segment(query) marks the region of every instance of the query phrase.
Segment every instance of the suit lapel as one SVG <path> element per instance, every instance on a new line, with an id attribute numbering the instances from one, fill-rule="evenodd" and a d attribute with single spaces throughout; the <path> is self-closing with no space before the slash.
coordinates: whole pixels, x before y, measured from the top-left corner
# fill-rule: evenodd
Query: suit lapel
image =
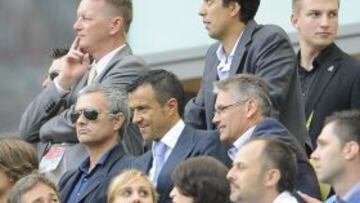
<path id="1" fill-rule="evenodd" d="M 132 54 L 131 48 L 130 48 L 128 44 L 127 43 L 124 47 L 117 52 L 107 65 L 106 67 L 101 74 L 97 77 L 95 81 L 100 82 L 104 79 L 106 75 L 111 69 L 114 65 L 115 64 L 119 62 L 122 58 L 131 54 Z"/>
<path id="2" fill-rule="evenodd" d="M 320 72 L 318 75 L 314 84 L 315 87 L 309 96 L 309 98 L 311 98 L 309 107 L 310 112 L 314 110 L 315 109 L 318 102 L 326 88 L 338 69 L 339 65 L 338 60 L 341 56 L 332 54 L 334 55 L 327 56 L 326 54 L 320 58 L 327 58 L 322 60 L 320 59 L 320 66 L 321 70 L 319 70 Z M 330 45 L 329 49 L 333 49 L 337 48 L 336 46 Z M 327 63 L 323 63 L 322 65 L 322 61 L 327 61 L 329 62 Z M 340 53 L 338 52 L 330 51 L 332 52 L 330 53 Z"/>
<path id="3" fill-rule="evenodd" d="M 157 185 L 158 190 L 161 191 L 166 194 L 171 191 L 166 191 L 172 189 L 172 183 L 171 178 L 170 178 L 173 171 L 176 167 L 180 163 L 185 160 L 186 160 L 189 155 L 193 150 L 195 143 L 192 131 L 189 127 L 185 126 L 185 127 L 180 136 L 173 150 L 168 158 L 159 175 L 159 177 Z"/>
<path id="4" fill-rule="evenodd" d="M 230 76 L 237 74 L 240 67 L 240 65 L 246 51 L 246 47 L 251 41 L 252 36 L 254 31 L 256 30 L 257 24 L 255 21 L 252 20 L 247 23 L 247 24 L 239 42 L 238 41 L 237 47 L 235 51 L 230 70 Z"/>

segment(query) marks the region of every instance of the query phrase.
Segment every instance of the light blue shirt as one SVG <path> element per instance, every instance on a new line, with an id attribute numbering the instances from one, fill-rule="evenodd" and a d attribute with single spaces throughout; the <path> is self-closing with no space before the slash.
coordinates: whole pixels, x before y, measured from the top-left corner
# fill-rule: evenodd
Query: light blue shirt
<path id="1" fill-rule="evenodd" d="M 360 203 L 360 182 L 359 182 L 354 186 L 345 194 L 343 198 L 340 197 L 336 195 L 334 195 L 329 198 L 324 202 L 327 203 Z"/>

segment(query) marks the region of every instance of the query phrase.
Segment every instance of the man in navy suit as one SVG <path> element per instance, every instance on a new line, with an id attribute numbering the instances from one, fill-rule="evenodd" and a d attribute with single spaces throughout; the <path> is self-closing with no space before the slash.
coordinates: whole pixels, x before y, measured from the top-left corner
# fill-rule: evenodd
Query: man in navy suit
<path id="1" fill-rule="evenodd" d="M 211 132 L 202 131 L 193 129 L 185 124 L 182 119 L 184 104 L 184 92 L 182 84 L 174 74 L 163 70 L 154 70 L 140 76 L 128 86 L 128 104 L 133 113 L 133 121 L 139 128 L 144 140 L 152 141 L 152 145 L 151 150 L 140 157 L 134 163 L 134 167 L 138 168 L 146 172 L 155 185 L 160 195 L 159 202 L 164 203 L 171 202 L 169 194 L 173 187 L 171 176 L 173 170 L 180 162 L 194 156 L 205 155 L 211 156 L 216 158 L 229 166 L 230 162 L 226 154 L 226 147 L 220 142 L 219 137 Z"/>
<path id="2" fill-rule="evenodd" d="M 77 169 L 65 173 L 60 180 L 59 185 L 60 194 L 62 202 L 80 203 L 106 203 L 107 199 L 106 195 L 108 186 L 112 178 L 124 169 L 129 168 L 131 163 L 131 156 L 126 155 L 123 147 L 119 141 L 123 134 L 128 122 L 129 116 L 125 93 L 108 86 L 103 86 L 99 84 L 94 84 L 84 88 L 79 94 L 75 107 L 71 115 L 71 119 L 76 127 L 77 137 L 80 143 L 84 145 L 87 150 L 89 155 L 80 165 Z"/>
<path id="3" fill-rule="evenodd" d="M 298 71 L 299 71 L 306 117 L 309 134 L 315 149 L 317 137 L 320 133 L 324 123 L 325 118 L 335 112 L 350 109 L 360 109 L 360 65 L 359 61 L 342 51 L 334 42 L 337 34 L 340 0 L 293 0 L 293 11 L 291 16 L 291 20 L 294 27 L 299 33 L 299 40 L 300 50 L 298 54 Z"/>
<path id="4" fill-rule="evenodd" d="M 237 152 L 245 142 L 253 138 L 265 136 L 278 139 L 288 144 L 295 152 L 297 156 L 298 168 L 297 180 L 295 188 L 317 197 L 320 195 L 319 188 L 315 173 L 307 158 L 305 151 L 300 144 L 290 132 L 276 119 L 269 117 L 272 110 L 272 102 L 269 93 L 269 89 L 265 82 L 256 76 L 249 74 L 242 74 L 230 77 L 224 80 L 216 82 L 214 86 L 214 91 L 217 95 L 215 106 L 215 114 L 213 121 L 216 125 L 220 133 L 220 139 L 225 143 L 232 145 L 228 152 L 229 157 L 234 160 Z"/>

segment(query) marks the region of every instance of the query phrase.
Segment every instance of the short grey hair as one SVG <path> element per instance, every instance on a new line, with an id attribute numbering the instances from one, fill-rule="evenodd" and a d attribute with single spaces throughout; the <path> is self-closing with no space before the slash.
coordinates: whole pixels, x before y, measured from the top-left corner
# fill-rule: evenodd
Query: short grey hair
<path id="1" fill-rule="evenodd" d="M 272 103 L 270 97 L 269 91 L 269 87 L 263 80 L 256 76 L 251 74 L 237 74 L 239 75 L 232 76 L 226 79 L 214 82 L 214 93 L 218 94 L 220 90 L 221 91 L 231 91 L 236 96 L 239 101 L 244 101 L 251 98 L 255 98 L 257 102 L 262 115 L 267 117 L 271 115 L 272 107 Z"/>
<path id="2" fill-rule="evenodd" d="M 91 93 L 96 93 L 98 92 L 103 94 L 105 98 L 109 112 L 113 114 L 116 114 L 120 112 L 123 113 L 124 117 L 124 123 L 119 130 L 119 134 L 122 136 L 124 133 L 125 129 L 129 124 L 130 111 L 127 104 L 127 95 L 125 91 L 126 90 L 120 90 L 113 87 L 112 86 L 104 85 L 98 83 L 94 83 L 92 84 L 87 86 L 81 90 L 78 94 L 78 98 L 83 95 Z"/>

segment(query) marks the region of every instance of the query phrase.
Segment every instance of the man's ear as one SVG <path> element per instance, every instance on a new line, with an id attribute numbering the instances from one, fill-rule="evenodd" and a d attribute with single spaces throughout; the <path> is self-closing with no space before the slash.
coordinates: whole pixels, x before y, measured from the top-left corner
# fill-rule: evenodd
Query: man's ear
<path id="1" fill-rule="evenodd" d="M 298 30 L 298 17 L 296 13 L 295 15 L 294 11 L 291 15 L 290 19 L 291 23 L 296 30 Z"/>
<path id="2" fill-rule="evenodd" d="M 167 102 L 166 104 L 169 115 L 179 114 L 178 113 L 178 103 L 176 99 L 174 98 L 170 98 Z"/>
<path id="3" fill-rule="evenodd" d="M 355 158 L 360 156 L 360 148 L 359 144 L 355 141 L 350 141 L 346 143 L 345 144 L 343 148 L 344 158 L 347 160 L 353 160 Z"/>
<path id="4" fill-rule="evenodd" d="M 266 170 L 265 180 L 264 178 L 265 183 L 264 183 L 266 187 L 272 187 L 277 185 L 281 177 L 281 174 L 279 170 L 277 169 L 271 169 L 267 171 Z"/>
<path id="5" fill-rule="evenodd" d="M 111 18 L 111 26 L 110 33 L 111 35 L 121 32 L 123 32 L 125 28 L 124 27 L 124 21 L 123 17 L 119 16 L 118 16 Z"/>
<path id="6" fill-rule="evenodd" d="M 246 111 L 246 117 L 249 118 L 253 116 L 257 111 L 258 113 L 258 104 L 255 98 L 250 98 L 246 101 L 245 105 Z"/>
<path id="7" fill-rule="evenodd" d="M 123 113 L 122 112 L 118 112 L 120 113 L 115 114 L 113 118 L 113 129 L 117 131 L 124 125 L 125 125 L 125 117 Z"/>
<path id="8" fill-rule="evenodd" d="M 231 10 L 231 16 L 239 16 L 240 14 L 241 7 L 239 3 L 237 2 L 232 1 L 232 2 L 229 3 L 229 7 Z"/>

